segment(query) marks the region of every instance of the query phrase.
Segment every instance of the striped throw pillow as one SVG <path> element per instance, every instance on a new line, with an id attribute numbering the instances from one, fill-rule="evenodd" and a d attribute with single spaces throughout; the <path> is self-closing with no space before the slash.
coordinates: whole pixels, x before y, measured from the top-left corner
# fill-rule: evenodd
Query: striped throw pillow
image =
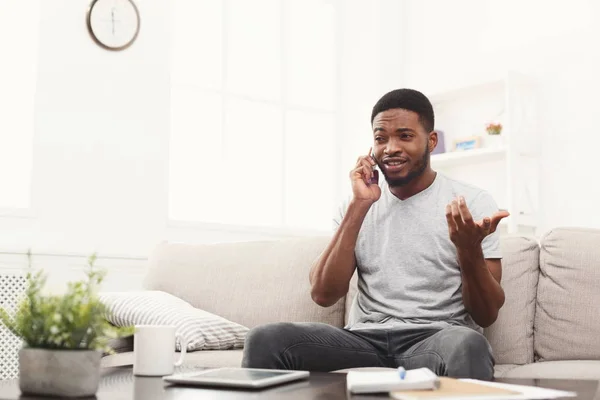
<path id="1" fill-rule="evenodd" d="M 107 320 L 115 326 L 148 325 L 171 325 L 176 327 L 176 333 L 187 339 L 187 351 L 204 350 L 223 350 L 243 347 L 248 328 L 219 316 L 194 307 L 185 301 L 166 292 L 160 291 L 136 291 L 132 292 L 105 292 L 99 293 L 99 299 L 108 309 Z M 175 350 L 181 351 L 181 344 L 178 339 Z"/>

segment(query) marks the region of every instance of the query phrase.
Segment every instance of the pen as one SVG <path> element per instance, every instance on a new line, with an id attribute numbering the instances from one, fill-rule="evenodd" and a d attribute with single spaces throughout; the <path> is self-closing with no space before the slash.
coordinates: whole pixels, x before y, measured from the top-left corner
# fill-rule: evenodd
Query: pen
<path id="1" fill-rule="evenodd" d="M 406 375 L 406 370 L 402 367 L 398 367 L 398 370 L 401 381 L 402 379 L 403 381 Z"/>

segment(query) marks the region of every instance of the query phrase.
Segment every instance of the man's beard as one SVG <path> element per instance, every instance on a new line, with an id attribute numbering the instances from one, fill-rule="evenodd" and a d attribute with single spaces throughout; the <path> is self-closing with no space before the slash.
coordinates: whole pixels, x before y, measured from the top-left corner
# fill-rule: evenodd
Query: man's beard
<path id="1" fill-rule="evenodd" d="M 401 178 L 391 179 L 386 175 L 385 170 L 381 165 L 379 165 L 380 169 L 384 175 L 389 187 L 401 187 L 409 183 L 423 174 L 429 164 L 430 158 L 430 152 L 428 146 L 426 146 L 423 155 L 418 162 L 409 173 L 405 177 Z"/>

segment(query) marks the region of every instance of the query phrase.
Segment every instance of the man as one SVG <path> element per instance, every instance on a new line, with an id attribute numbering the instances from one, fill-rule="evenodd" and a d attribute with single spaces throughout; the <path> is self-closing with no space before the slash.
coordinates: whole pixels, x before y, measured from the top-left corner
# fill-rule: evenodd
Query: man
<path id="1" fill-rule="evenodd" d="M 465 378 L 492 379 L 494 363 L 490 347 L 481 329 L 492 324 L 504 302 L 504 293 L 501 287 L 501 258 L 497 225 L 509 213 L 500 210 L 487 192 L 437 173 L 430 167 L 430 154 L 437 144 L 432 105 L 422 93 L 407 88 L 385 93 L 372 110 L 373 152 L 359 158 L 350 174 L 353 195 L 336 220 L 337 228 L 331 241 L 310 271 L 313 301 L 327 308 L 346 295 L 353 272 L 358 269 L 358 292 L 352 305 L 348 324 L 344 329 L 316 323 L 278 323 L 255 328 L 247 336 L 243 366 L 248 367 L 328 371 L 356 367 L 403 367 L 407 369 L 427 367 L 439 375 Z M 376 166 L 383 174 L 385 181 L 379 187 Z"/>

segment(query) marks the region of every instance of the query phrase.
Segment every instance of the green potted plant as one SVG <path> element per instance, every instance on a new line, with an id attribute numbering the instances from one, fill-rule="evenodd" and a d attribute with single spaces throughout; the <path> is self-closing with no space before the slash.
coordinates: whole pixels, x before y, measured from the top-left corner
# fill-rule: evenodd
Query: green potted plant
<path id="1" fill-rule="evenodd" d="M 94 268 L 95 254 L 89 257 L 88 262 L 89 268 L 86 272 L 86 279 L 68 283 L 65 293 L 57 295 L 43 293 L 46 277 L 42 270 L 31 272 L 31 253 L 28 251 L 29 265 L 26 291 L 15 312 L 11 315 L 7 310 L 0 308 L 0 321 L 14 334 L 23 340 L 23 346 L 19 352 L 19 387 L 24 394 L 31 394 L 70 397 L 92 396 L 97 392 L 100 378 L 100 362 L 103 352 L 113 353 L 108 343 L 111 339 L 131 335 L 134 331 L 133 327 L 115 327 L 106 320 L 108 311 L 97 297 L 97 290 L 105 275 L 105 271 Z"/>

